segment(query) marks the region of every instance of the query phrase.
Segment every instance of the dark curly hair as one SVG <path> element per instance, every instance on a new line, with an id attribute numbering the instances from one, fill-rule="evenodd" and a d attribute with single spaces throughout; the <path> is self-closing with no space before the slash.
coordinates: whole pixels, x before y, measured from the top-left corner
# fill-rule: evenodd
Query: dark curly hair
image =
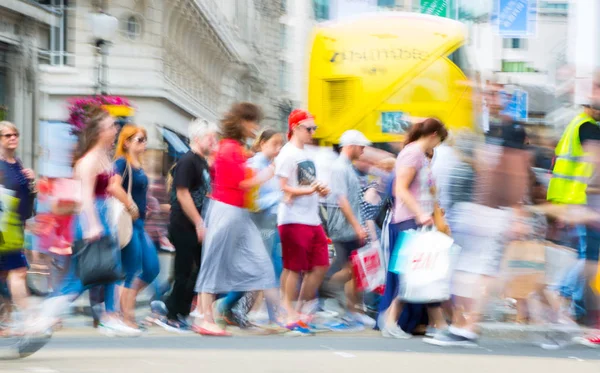
<path id="1" fill-rule="evenodd" d="M 260 107 L 254 104 L 246 102 L 235 103 L 224 116 L 220 123 L 220 134 L 223 139 L 231 139 L 243 142 L 245 138 L 243 125 L 243 121 L 249 121 L 260 122 L 263 118 L 263 113 Z"/>

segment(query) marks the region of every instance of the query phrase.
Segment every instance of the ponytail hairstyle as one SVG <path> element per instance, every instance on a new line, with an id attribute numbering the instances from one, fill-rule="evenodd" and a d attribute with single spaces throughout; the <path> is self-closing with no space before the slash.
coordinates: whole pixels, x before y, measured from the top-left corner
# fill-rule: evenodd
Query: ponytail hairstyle
<path id="1" fill-rule="evenodd" d="M 440 137 L 442 142 L 445 141 L 448 136 L 448 131 L 443 123 L 439 119 L 435 118 L 429 118 L 421 122 L 414 124 L 409 131 L 406 138 L 405 146 L 416 141 L 425 136 L 436 134 Z"/>
<path id="2" fill-rule="evenodd" d="M 264 129 L 256 139 L 252 146 L 251 150 L 256 153 L 261 152 L 261 148 L 264 143 L 268 141 L 274 136 L 279 134 L 281 133 L 273 129 Z"/>

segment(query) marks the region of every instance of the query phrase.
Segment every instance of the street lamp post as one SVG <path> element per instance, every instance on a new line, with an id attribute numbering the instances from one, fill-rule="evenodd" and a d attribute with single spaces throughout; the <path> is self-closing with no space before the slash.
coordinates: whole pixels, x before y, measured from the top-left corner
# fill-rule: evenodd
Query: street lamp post
<path id="1" fill-rule="evenodd" d="M 106 96 L 108 89 L 108 65 L 107 60 L 109 47 L 118 28 L 118 22 L 117 18 L 105 13 L 101 12 L 92 14 L 91 17 L 92 34 L 97 53 L 100 57 L 100 62 L 98 66 L 97 84 L 101 94 Z"/>

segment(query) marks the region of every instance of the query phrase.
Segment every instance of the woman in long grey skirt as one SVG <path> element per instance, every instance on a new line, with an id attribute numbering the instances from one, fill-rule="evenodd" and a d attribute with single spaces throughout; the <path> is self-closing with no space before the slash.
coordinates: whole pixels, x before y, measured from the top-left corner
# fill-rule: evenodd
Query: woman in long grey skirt
<path id="1" fill-rule="evenodd" d="M 246 164 L 247 157 L 243 144 L 246 139 L 256 137 L 262 113 L 258 106 L 248 103 L 240 103 L 233 106 L 221 122 L 221 132 L 222 138 L 214 162 L 214 173 L 212 199 L 206 220 L 207 227 L 201 266 L 196 285 L 196 291 L 200 293 L 205 317 L 200 324 L 194 325 L 193 330 L 201 335 L 214 336 L 226 336 L 231 335 L 216 324 L 213 306 L 215 294 L 264 290 L 266 298 L 277 298 L 274 269 L 258 229 L 252 220 L 251 213 L 247 208 L 249 204 L 247 191 L 243 186 L 248 171 Z"/>

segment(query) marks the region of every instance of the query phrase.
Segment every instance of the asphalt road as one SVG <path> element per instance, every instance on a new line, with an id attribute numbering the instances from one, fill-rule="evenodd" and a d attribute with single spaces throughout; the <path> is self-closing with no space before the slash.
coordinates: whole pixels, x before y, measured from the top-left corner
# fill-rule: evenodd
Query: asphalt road
<path id="1" fill-rule="evenodd" d="M 600 351 L 579 346 L 571 346 L 555 351 L 544 350 L 530 343 L 506 342 L 495 340 L 482 340 L 479 348 L 472 349 L 456 348 L 441 348 L 427 345 L 419 339 L 407 340 L 392 340 L 375 337 L 357 337 L 332 334 L 308 337 L 256 336 L 238 336 L 231 338 L 211 338 L 195 336 L 150 335 L 135 339 L 108 338 L 96 335 L 68 336 L 55 335 L 47 346 L 30 357 L 18 360 L 0 361 L 0 372 L 75 373 L 131 373 L 135 372 L 154 373 L 174 373 L 195 371 L 224 373 L 233 372 L 361 372 L 394 371 L 409 369 L 420 373 L 439 372 L 511 372 L 577 373 L 600 372 Z"/>

